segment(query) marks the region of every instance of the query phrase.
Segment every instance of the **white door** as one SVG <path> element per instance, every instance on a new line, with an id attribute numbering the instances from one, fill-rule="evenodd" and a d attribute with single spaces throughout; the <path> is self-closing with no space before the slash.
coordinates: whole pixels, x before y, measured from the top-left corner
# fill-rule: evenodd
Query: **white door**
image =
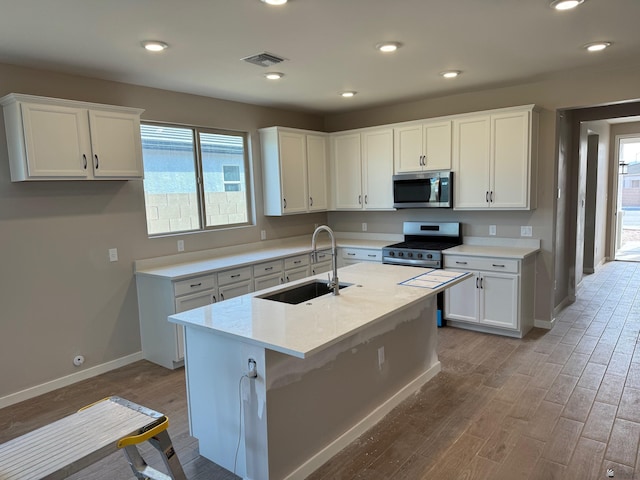
<path id="1" fill-rule="evenodd" d="M 428 123 L 423 126 L 424 150 L 424 157 L 423 162 L 425 170 L 450 170 L 452 161 L 452 121 L 445 121 L 447 122 Z"/>
<path id="2" fill-rule="evenodd" d="M 89 110 L 89 118 L 91 133 L 92 155 L 91 162 L 93 166 L 93 173 L 95 177 L 139 178 L 143 176 L 141 145 L 140 122 L 138 115 L 117 112 Z"/>
<path id="3" fill-rule="evenodd" d="M 365 209 L 380 210 L 393 208 L 393 133 L 392 129 L 379 130 L 381 131 L 363 132 L 362 137 L 363 178 L 364 192 L 363 204 Z"/>
<path id="4" fill-rule="evenodd" d="M 423 141 L 422 123 L 408 126 L 402 127 L 394 129 L 394 138 L 395 146 L 394 151 L 395 173 L 422 171 Z"/>
<path id="5" fill-rule="evenodd" d="M 279 144 L 281 175 L 282 180 L 283 210 L 284 214 L 306 212 L 307 210 L 307 185 L 306 154 L 305 135 L 291 132 L 279 132 Z"/>
<path id="6" fill-rule="evenodd" d="M 335 205 L 336 209 L 362 209 L 363 205 L 361 179 L 362 174 L 361 159 L 361 138 L 359 133 L 352 134 L 336 135 L 332 137 L 332 156 Z"/>
<path id="7" fill-rule="evenodd" d="M 492 208 L 527 208 L 529 195 L 529 111 L 495 115 L 491 116 L 492 132 L 492 144 L 491 148 L 492 170 L 491 190 L 493 193 L 490 204 Z"/>
<path id="8" fill-rule="evenodd" d="M 91 149 L 87 115 L 87 111 L 83 109 L 60 106 L 32 104 L 25 103 L 21 105 L 26 151 L 28 173 L 30 177 L 55 177 L 86 178 L 91 173 Z"/>
<path id="9" fill-rule="evenodd" d="M 328 189 L 327 184 L 328 180 L 327 151 L 327 137 L 316 135 L 306 135 L 308 188 L 309 204 L 309 211 L 320 211 L 328 209 Z"/>
<path id="10" fill-rule="evenodd" d="M 506 274 L 483 272 L 481 277 L 480 286 L 480 323 L 496 327 L 515 329 L 519 328 L 518 309 L 519 307 L 518 276 Z"/>
<path id="11" fill-rule="evenodd" d="M 454 121 L 454 143 L 453 147 L 455 176 L 454 181 L 454 209 L 466 209 L 488 208 L 490 176 L 490 116 L 483 116 L 466 119 L 461 119 Z"/>
<path id="12" fill-rule="evenodd" d="M 477 284 L 479 287 L 480 276 L 475 272 L 473 276 L 451 287 L 445 291 L 445 310 L 444 314 L 446 319 L 459 320 L 467 322 L 478 323 L 479 298 Z"/>

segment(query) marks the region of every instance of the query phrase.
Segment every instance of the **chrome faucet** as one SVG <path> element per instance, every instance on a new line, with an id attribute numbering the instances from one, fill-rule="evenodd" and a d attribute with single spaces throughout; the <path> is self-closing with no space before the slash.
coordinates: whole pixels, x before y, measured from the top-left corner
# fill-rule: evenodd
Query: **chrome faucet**
<path id="1" fill-rule="evenodd" d="M 317 260 L 317 255 L 316 238 L 318 233 L 324 230 L 329 234 L 331 241 L 331 250 L 333 270 L 333 278 L 330 278 L 327 287 L 333 290 L 333 295 L 339 295 L 339 281 L 337 273 L 337 253 L 335 235 L 331 228 L 325 225 L 321 225 L 316 228 L 312 236 L 312 246 L 311 244 L 313 259 L 315 263 Z"/>

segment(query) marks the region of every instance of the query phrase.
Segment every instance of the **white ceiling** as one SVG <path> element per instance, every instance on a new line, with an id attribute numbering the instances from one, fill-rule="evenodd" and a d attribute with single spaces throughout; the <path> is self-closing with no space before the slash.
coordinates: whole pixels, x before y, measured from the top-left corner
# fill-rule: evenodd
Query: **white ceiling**
<path id="1" fill-rule="evenodd" d="M 575 69 L 576 75 L 640 62 L 640 0 L 587 0 L 575 10 L 559 12 L 550 8 L 547 0 L 291 0 L 286 6 L 274 7 L 255 0 L 0 0 L 0 63 L 10 63 L 262 105 L 321 113 L 344 111 L 426 97 L 531 81 Z M 245 63 L 239 59 L 266 50 L 289 60 L 269 69 Z M 141 48 L 141 40 L 160 39 L 171 46 L 162 54 L 150 54 Z M 395 54 L 382 54 L 374 49 L 378 42 L 393 40 L 404 43 Z M 581 46 L 599 40 L 613 41 L 613 46 L 604 52 L 588 53 Z M 268 69 L 283 72 L 286 76 L 278 82 L 268 81 L 262 76 Z M 463 70 L 462 76 L 451 80 L 440 78 L 439 72 L 449 69 Z M 354 98 L 344 99 L 337 94 L 345 89 L 359 92 Z"/>

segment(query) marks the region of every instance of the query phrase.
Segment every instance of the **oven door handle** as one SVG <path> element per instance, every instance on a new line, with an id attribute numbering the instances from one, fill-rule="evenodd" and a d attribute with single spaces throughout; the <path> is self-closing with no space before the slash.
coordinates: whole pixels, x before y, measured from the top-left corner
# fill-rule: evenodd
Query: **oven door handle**
<path id="1" fill-rule="evenodd" d="M 431 268 L 439 269 L 440 267 L 438 260 L 421 260 L 397 259 L 393 258 L 385 257 L 382 262 L 384 264 L 390 264 L 410 266 L 417 266 Z"/>

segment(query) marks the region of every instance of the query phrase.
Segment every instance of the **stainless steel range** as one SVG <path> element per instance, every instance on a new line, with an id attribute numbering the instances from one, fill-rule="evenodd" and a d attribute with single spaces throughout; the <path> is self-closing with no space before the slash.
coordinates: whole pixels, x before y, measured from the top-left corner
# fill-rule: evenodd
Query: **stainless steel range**
<path id="1" fill-rule="evenodd" d="M 460 223 L 404 222 L 403 226 L 404 242 L 387 246 L 382 249 L 382 263 L 433 268 L 442 268 L 442 250 L 462 244 L 462 240 L 460 228 Z"/>

